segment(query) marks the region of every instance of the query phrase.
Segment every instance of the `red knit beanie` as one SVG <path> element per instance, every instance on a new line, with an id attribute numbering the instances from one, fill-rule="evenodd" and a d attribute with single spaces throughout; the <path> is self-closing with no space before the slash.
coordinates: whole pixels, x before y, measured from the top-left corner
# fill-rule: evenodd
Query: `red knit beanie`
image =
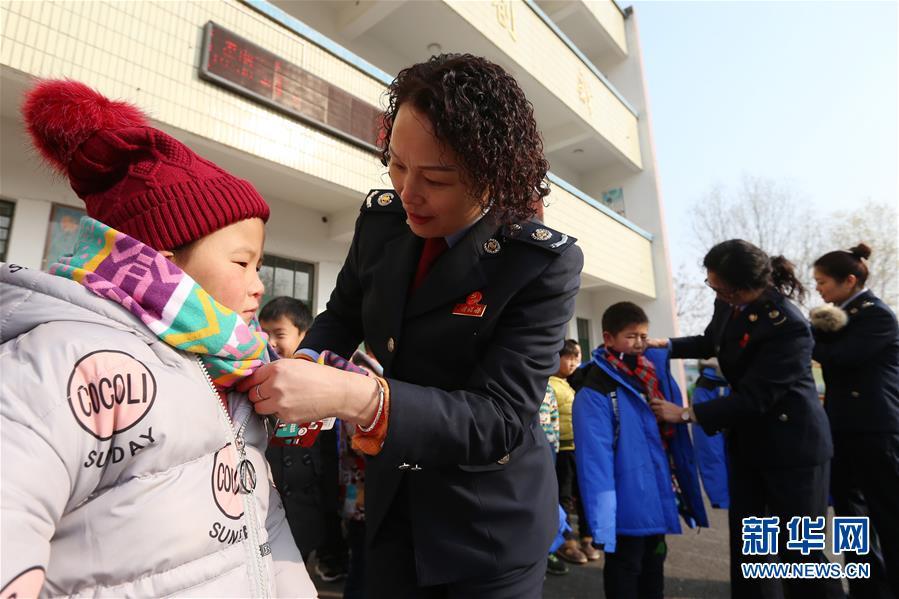
<path id="1" fill-rule="evenodd" d="M 66 80 L 42 81 L 28 92 L 21 109 L 34 145 L 52 166 L 67 176 L 74 191 L 85 202 L 88 215 L 159 250 L 175 249 L 241 220 L 257 217 L 267 222 L 270 208 L 251 184 L 226 172 L 215 164 L 199 156 L 173 137 L 148 125 L 147 116 L 130 104 L 110 100 L 82 83 Z"/>

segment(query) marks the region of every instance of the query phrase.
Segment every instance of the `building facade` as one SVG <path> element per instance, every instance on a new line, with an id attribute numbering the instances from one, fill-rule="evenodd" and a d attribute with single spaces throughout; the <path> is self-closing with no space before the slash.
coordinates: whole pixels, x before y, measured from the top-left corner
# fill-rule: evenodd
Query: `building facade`
<path id="1" fill-rule="evenodd" d="M 64 180 L 52 174 L 31 150 L 18 111 L 22 94 L 34 78 L 68 77 L 85 82 L 110 97 L 132 101 L 150 114 L 155 124 L 230 171 L 253 182 L 271 205 L 263 276 L 270 296 L 288 294 L 308 302 L 315 313 L 323 310 L 349 246 L 359 205 L 368 190 L 391 185 L 373 149 L 385 88 L 400 69 L 440 52 L 467 52 L 488 57 L 516 76 L 534 106 L 551 168 L 545 223 L 578 239 L 586 258 L 571 335 L 591 347 L 601 342 L 600 316 L 609 303 L 631 300 L 647 309 L 655 337 L 676 334 L 675 311 L 667 244 L 635 14 L 610 0 L 299 0 L 0 2 L 0 260 L 40 269 L 70 249 L 83 206 Z"/>

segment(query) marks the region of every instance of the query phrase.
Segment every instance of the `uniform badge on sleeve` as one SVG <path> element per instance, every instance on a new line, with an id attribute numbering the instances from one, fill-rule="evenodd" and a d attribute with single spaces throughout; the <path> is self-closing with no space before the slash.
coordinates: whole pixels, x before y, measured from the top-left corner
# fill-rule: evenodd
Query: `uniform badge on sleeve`
<path id="1" fill-rule="evenodd" d="M 546 229 L 542 228 L 537 228 L 531 235 L 532 238 L 538 241 L 544 241 L 548 240 L 552 238 L 552 232 Z"/>
<path id="2" fill-rule="evenodd" d="M 781 325 L 787 321 L 788 319 L 786 315 L 781 313 L 779 310 L 773 309 L 767 314 L 772 321 L 773 326 L 777 326 Z"/>
<path id="3" fill-rule="evenodd" d="M 456 304 L 452 312 L 453 315 L 477 317 L 483 317 L 486 310 L 486 305 L 480 303 L 483 298 L 482 292 L 477 291 L 470 294 L 466 299 L 465 303 Z"/>
<path id="4" fill-rule="evenodd" d="M 492 238 L 484 243 L 484 249 L 487 253 L 495 255 L 500 251 L 501 247 L 500 243 L 496 239 Z"/>

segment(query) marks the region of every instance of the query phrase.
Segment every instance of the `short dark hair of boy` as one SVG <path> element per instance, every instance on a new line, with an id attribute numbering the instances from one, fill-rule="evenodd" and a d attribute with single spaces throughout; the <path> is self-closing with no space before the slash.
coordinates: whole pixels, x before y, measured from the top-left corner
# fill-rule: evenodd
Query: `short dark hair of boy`
<path id="1" fill-rule="evenodd" d="M 272 321 L 280 319 L 283 316 L 288 318 L 298 329 L 302 333 L 306 332 L 311 326 L 313 319 L 311 312 L 304 302 L 289 296 L 280 296 L 274 298 L 265 305 L 260 312 L 259 317 L 259 321 Z"/>
<path id="2" fill-rule="evenodd" d="M 648 317 L 643 309 L 637 305 L 631 302 L 619 302 L 607 308 L 602 317 L 602 327 L 603 331 L 614 335 L 620 332 L 627 327 L 632 325 L 649 323 Z"/>
<path id="3" fill-rule="evenodd" d="M 580 348 L 577 340 L 573 339 L 566 339 L 564 342 L 563 347 L 560 351 L 560 356 L 572 356 L 576 355 L 580 352 Z"/>

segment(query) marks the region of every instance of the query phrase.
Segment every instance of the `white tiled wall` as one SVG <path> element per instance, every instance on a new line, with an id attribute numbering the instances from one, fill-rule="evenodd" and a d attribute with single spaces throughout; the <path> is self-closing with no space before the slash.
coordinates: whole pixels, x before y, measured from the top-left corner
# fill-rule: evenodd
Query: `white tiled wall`
<path id="1" fill-rule="evenodd" d="M 323 78 L 373 105 L 380 106 L 383 84 L 234 0 L 198 1 L 45 1 L 3 2 L 0 6 L 3 35 L 0 54 L 0 63 L 36 77 L 69 77 L 80 80 L 110 96 L 134 102 L 159 121 L 301 171 L 361 193 L 379 184 L 380 166 L 373 155 L 198 78 L 203 24 L 210 20 Z"/>
<path id="2" fill-rule="evenodd" d="M 210 20 L 377 106 L 385 89 L 381 83 L 234 0 L 196 1 L 77 1 L 0 2 L 0 64 L 36 77 L 68 77 L 83 81 L 107 95 L 132 101 L 159 121 L 360 193 L 383 185 L 383 168 L 372 154 L 197 78 L 202 28 Z M 547 224 L 577 238 L 585 254 L 585 273 L 607 283 L 654 298 L 651 242 L 555 185 L 546 214 Z M 563 99 L 579 110 L 586 110 L 576 94 L 577 61 L 526 5 L 514 0 L 517 43 L 509 39 L 508 53 L 539 77 L 545 78 Z M 640 158 L 635 119 L 592 74 L 593 111 L 597 128 L 638 163 Z M 447 2 L 494 39 L 510 36 L 496 21 L 494 2 Z"/>

